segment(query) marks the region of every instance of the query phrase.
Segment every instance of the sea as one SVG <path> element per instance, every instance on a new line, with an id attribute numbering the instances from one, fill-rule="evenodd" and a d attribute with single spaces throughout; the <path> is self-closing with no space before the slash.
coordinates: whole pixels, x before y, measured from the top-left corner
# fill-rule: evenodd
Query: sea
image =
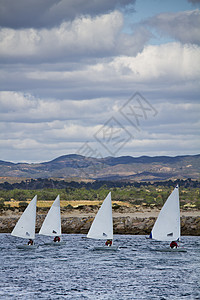
<path id="1" fill-rule="evenodd" d="M 24 240 L 14 237 L 9 234 L 0 234 L 0 299 L 78 299 L 111 299 L 115 300 L 136 299 L 136 300 L 147 299 L 173 300 L 200 299 L 200 236 L 182 236 L 181 246 L 188 252 L 163 252 L 157 251 L 169 245 L 169 243 L 153 241 L 148 239 L 144 236 L 138 235 L 115 235 L 114 244 L 119 246 L 120 250 L 112 252 L 110 251 L 93 251 L 92 246 L 102 245 L 103 241 L 98 241 L 86 238 L 85 235 L 77 234 L 64 234 L 61 239 L 66 243 L 61 246 L 53 246 L 43 245 L 52 238 L 36 235 L 35 243 L 39 246 L 34 250 L 28 250 L 18 249 L 16 246 L 24 243 Z"/>

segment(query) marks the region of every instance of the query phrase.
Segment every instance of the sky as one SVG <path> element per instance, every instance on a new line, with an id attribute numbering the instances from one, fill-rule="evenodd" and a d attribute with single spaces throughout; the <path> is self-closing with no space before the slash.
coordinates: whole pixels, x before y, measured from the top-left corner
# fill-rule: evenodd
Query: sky
<path id="1" fill-rule="evenodd" d="M 166 155 L 170 156 L 199 154 L 200 144 L 199 134 L 200 120 L 200 0 L 109 0 L 45 0 L 0 0 L 0 160 L 31 163 L 49 161 L 63 155 L 76 154 L 98 158 L 110 156 L 117 157 L 127 155 L 138 157 L 143 155 L 154 156 Z"/>

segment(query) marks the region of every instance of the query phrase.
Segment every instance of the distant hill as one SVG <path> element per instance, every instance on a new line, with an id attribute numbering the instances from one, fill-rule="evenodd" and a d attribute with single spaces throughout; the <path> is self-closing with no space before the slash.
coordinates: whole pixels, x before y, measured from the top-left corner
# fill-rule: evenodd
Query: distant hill
<path id="1" fill-rule="evenodd" d="M 189 155 L 172 157 L 166 156 L 154 156 L 156 157 L 142 156 L 137 158 L 129 156 L 99 158 L 85 157 L 80 155 L 72 154 L 70 155 L 65 155 L 57 158 L 51 161 L 40 163 L 15 163 L 0 161 L 0 177 L 38 178 L 71 178 L 109 180 L 144 181 L 151 181 L 175 179 L 184 179 L 188 178 L 195 179 L 199 179 L 200 169 L 200 155 Z"/>

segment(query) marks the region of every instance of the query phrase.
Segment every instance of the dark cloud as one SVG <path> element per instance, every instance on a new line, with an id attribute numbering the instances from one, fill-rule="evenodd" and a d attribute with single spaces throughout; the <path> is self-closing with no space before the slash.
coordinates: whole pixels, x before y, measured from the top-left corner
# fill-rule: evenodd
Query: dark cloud
<path id="1" fill-rule="evenodd" d="M 100 1 L 96 0 L 90 1 L 92 0 L 47 0 L 43 1 L 39 0 L 20 0 L 16 1 L 10 0 L 0 0 L 0 26 L 5 27 L 18 29 L 19 28 L 31 28 L 52 27 L 60 25 L 64 21 L 71 21 L 78 17 L 82 15 L 87 15 L 94 16 L 106 13 L 118 8 L 124 8 L 133 6 L 136 0 L 102 0 Z"/>
<path id="2" fill-rule="evenodd" d="M 196 4 L 200 4 L 200 0 L 188 0 L 189 3 Z"/>
<path id="3" fill-rule="evenodd" d="M 158 31 L 162 36 L 167 36 L 171 38 L 173 38 L 183 43 L 190 43 L 199 45 L 200 43 L 200 12 L 197 8 L 196 10 L 179 12 L 177 13 L 163 13 L 153 17 L 144 23 L 152 27 Z"/>

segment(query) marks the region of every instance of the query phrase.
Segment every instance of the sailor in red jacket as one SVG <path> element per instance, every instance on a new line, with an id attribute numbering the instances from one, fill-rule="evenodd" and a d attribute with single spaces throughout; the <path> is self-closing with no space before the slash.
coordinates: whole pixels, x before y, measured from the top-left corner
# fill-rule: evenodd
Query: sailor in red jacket
<path id="1" fill-rule="evenodd" d="M 170 244 L 170 246 L 173 250 L 173 248 L 177 248 L 178 246 L 177 242 L 176 241 L 172 241 Z"/>
<path id="2" fill-rule="evenodd" d="M 60 237 L 59 236 L 55 236 L 54 238 L 54 242 L 60 242 Z"/>
<path id="3" fill-rule="evenodd" d="M 105 243 L 106 246 L 111 246 L 112 244 L 112 240 L 107 240 Z"/>

